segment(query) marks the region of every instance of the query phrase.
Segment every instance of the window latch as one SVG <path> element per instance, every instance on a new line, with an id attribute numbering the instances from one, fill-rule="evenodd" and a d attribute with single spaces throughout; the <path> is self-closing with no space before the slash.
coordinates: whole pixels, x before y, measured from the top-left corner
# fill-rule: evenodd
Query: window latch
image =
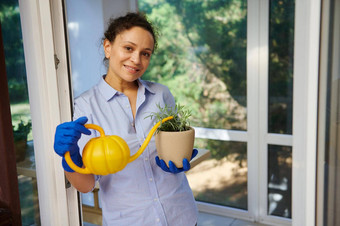
<path id="1" fill-rule="evenodd" d="M 56 71 L 58 68 L 58 64 L 59 66 L 60 61 L 56 54 L 54 54 L 55 67 Z"/>

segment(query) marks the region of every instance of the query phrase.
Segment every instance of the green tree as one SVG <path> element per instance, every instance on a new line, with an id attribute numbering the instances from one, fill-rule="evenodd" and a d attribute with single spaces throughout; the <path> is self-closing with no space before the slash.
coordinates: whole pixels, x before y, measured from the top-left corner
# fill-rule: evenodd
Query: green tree
<path id="1" fill-rule="evenodd" d="M 293 88 L 293 79 L 294 31 L 294 15 L 295 1 L 283 0 L 278 1 L 270 1 L 269 42 L 269 111 L 268 115 L 269 119 L 268 126 L 268 132 L 275 133 L 292 134 L 292 110 Z"/>
<path id="2" fill-rule="evenodd" d="M 228 86 L 228 91 L 241 105 L 246 106 L 246 75 L 246 23 L 247 19 L 246 15 L 246 1 L 238 0 L 185 1 L 181 1 L 169 0 L 180 16 L 182 22 L 185 27 L 186 36 L 195 50 L 195 54 L 200 61 L 208 70 L 212 74 L 223 81 Z"/>
<path id="3" fill-rule="evenodd" d="M 26 72 L 25 65 L 23 45 L 21 29 L 20 16 L 18 5 L 18 1 L 8 0 L 3 0 L 0 4 L 0 18 L 1 26 L 3 37 L 4 48 L 6 63 L 6 70 L 8 82 L 10 99 L 12 103 L 26 101 L 28 101 Z"/>
<path id="4" fill-rule="evenodd" d="M 240 30 L 239 26 L 244 26 L 243 30 L 246 29 L 245 9 L 238 10 L 238 14 L 228 15 L 227 20 L 234 22 L 234 31 L 227 31 L 226 23 L 224 11 L 230 12 L 233 8 L 239 8 L 239 1 L 230 1 L 230 5 L 217 1 L 209 1 L 205 5 L 200 1 L 169 1 L 164 0 L 154 1 L 139 1 L 139 9 L 147 14 L 149 19 L 159 28 L 160 37 L 158 50 L 152 59 L 148 72 L 144 75 L 144 79 L 148 79 L 168 85 L 177 100 L 184 104 L 189 105 L 193 112 L 195 126 L 214 128 L 245 129 L 246 125 L 245 118 L 245 110 L 241 103 L 245 104 L 246 84 L 245 75 L 245 35 L 241 36 L 235 32 Z M 231 46 L 241 46 L 241 50 L 231 48 Z M 241 24 L 234 21 L 245 21 Z M 240 66 L 237 61 L 243 61 Z"/>

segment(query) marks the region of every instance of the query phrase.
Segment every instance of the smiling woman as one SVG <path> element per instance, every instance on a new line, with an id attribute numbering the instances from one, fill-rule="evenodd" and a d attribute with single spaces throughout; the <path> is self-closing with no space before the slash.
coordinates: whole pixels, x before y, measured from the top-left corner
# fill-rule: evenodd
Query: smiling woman
<path id="1" fill-rule="evenodd" d="M 144 73 L 149 66 L 151 54 L 153 50 L 155 41 L 151 33 L 143 28 L 139 27 L 133 27 L 128 30 L 126 30 L 117 35 L 114 41 L 109 41 L 110 39 L 106 38 L 103 43 L 105 55 L 109 62 L 109 66 L 105 80 L 110 86 L 120 92 L 124 93 L 128 97 L 131 107 L 133 116 L 135 119 L 136 109 L 136 104 L 138 85 L 137 81 Z"/>
<path id="2" fill-rule="evenodd" d="M 186 166 L 170 167 L 161 164 L 164 160 L 157 161 L 158 159 L 154 136 L 140 157 L 120 171 L 106 175 L 83 174 L 73 171 L 65 160 L 65 153 L 69 151 L 72 161 L 79 167 L 83 166 L 81 154 L 90 138 L 97 137 L 95 131 L 91 131 L 86 128 L 86 123 L 99 125 L 108 135 L 117 135 L 125 140 L 132 154 L 137 152 L 148 134 L 157 122 L 155 118 L 144 118 L 151 112 L 159 111 L 157 105 L 174 107 L 175 101 L 169 89 L 161 84 L 140 79 L 148 67 L 157 42 L 154 30 L 144 15 L 137 13 L 129 13 L 124 16 L 111 20 L 103 40 L 103 50 L 108 63 L 107 72 L 96 85 L 76 98 L 74 102 L 74 121 L 60 124 L 56 130 L 54 148 L 56 153 L 62 157 L 63 165 L 67 179 L 78 191 L 86 193 L 92 190 L 97 180 L 99 184 L 100 190 L 103 221 L 103 225 L 193 225 L 197 224 L 198 212 L 193 195 L 184 172 L 190 170 L 190 165 L 188 161 L 198 153 L 191 149 L 189 153 L 190 159 L 183 159 L 182 162 L 187 162 Z M 119 151 L 115 148 L 109 150 L 113 152 Z M 83 161 L 87 162 L 85 156 Z M 91 136 L 82 136 L 84 134 Z"/>

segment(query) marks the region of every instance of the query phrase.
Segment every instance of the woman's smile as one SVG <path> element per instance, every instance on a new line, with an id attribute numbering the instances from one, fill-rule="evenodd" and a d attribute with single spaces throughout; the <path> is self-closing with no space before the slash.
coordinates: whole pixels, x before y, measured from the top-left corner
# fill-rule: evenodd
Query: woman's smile
<path id="1" fill-rule="evenodd" d="M 137 68 L 132 66 L 126 65 L 123 66 L 127 69 L 128 73 L 129 72 L 133 74 L 134 74 L 140 71 L 141 70 Z"/>

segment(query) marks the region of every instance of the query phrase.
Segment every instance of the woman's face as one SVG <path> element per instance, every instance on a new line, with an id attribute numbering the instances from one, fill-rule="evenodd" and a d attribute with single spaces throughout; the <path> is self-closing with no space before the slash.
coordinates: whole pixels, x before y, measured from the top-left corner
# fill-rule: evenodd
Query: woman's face
<path id="1" fill-rule="evenodd" d="M 107 76 L 114 76 L 114 78 L 122 81 L 123 82 L 133 82 L 142 76 L 146 70 L 149 64 L 151 56 L 154 46 L 154 40 L 151 33 L 140 27 L 135 27 L 124 31 L 117 35 L 115 39 L 112 43 L 108 40 L 104 40 L 104 50 L 106 58 L 109 60 L 109 66 Z"/>

